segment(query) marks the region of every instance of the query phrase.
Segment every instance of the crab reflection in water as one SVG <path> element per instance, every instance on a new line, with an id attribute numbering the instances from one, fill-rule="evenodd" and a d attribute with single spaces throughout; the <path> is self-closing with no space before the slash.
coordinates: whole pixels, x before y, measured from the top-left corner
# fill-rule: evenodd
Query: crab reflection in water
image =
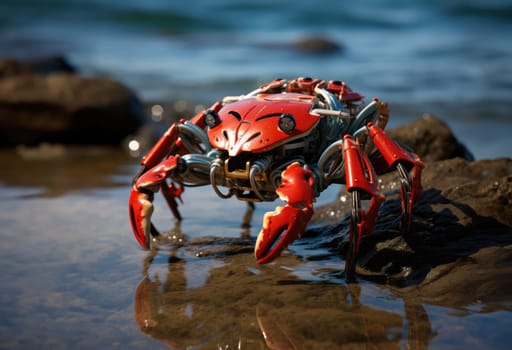
<path id="1" fill-rule="evenodd" d="M 167 234 L 169 243 L 164 246 L 155 245 L 143 261 L 143 278 L 136 288 L 134 313 L 141 332 L 175 349 L 191 347 L 202 349 L 218 348 L 251 349 L 327 349 L 369 345 L 382 349 L 410 347 L 427 350 L 430 341 L 435 335 L 432 331 L 427 313 L 421 304 L 414 300 L 402 299 L 406 311 L 401 311 L 402 301 L 387 297 L 375 298 L 376 288 L 370 283 L 347 283 L 339 278 L 326 276 L 322 282 L 299 279 L 292 273 L 305 264 L 292 254 L 286 254 L 276 263 L 269 265 L 257 265 L 252 258 L 252 242 L 245 231 L 242 238 L 204 239 L 189 241 L 178 226 Z M 386 303 L 384 309 L 361 303 L 370 294 L 369 299 L 378 299 L 377 303 Z"/>

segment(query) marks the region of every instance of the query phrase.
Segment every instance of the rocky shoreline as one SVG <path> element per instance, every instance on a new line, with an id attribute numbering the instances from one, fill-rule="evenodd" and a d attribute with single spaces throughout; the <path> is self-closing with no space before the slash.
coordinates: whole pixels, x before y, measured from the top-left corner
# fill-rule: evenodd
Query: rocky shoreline
<path id="1" fill-rule="evenodd" d="M 480 302 L 492 309 L 493 303 L 501 303 L 501 308 L 511 309 L 509 292 L 512 288 L 512 160 L 507 158 L 474 161 L 471 153 L 456 137 L 443 121 L 433 116 L 425 115 L 406 125 L 387 131 L 392 137 L 410 146 L 426 163 L 422 181 L 423 192 L 414 212 L 412 232 L 404 238 L 398 235 L 398 216 L 400 203 L 397 197 L 398 189 L 395 174 L 384 175 L 380 188 L 389 198 L 382 206 L 374 235 L 363 239 L 357 276 L 388 285 L 398 293 L 416 294 L 441 305 L 462 306 Z M 0 61 L 0 146 L 35 145 L 42 142 L 86 145 L 97 144 L 119 145 L 126 137 L 135 133 L 148 119 L 143 104 L 129 88 L 107 78 L 90 78 L 82 76 L 64 59 L 58 57 L 36 62 L 23 62 L 6 59 Z M 339 201 L 316 208 L 312 226 L 303 239 L 308 244 L 324 249 L 337 256 L 347 248 L 348 209 Z M 229 259 L 237 259 L 236 254 Z"/>

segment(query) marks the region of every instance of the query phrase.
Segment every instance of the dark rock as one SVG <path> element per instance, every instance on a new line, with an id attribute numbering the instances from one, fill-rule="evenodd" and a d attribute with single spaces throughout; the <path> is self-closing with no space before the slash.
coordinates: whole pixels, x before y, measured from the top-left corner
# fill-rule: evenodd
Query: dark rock
<path id="1" fill-rule="evenodd" d="M 504 158 L 473 161 L 470 152 L 459 142 L 445 123 L 432 116 L 425 116 L 400 128 L 387 131 L 389 135 L 411 146 L 426 161 L 422 179 L 423 192 L 420 199 L 415 205 L 411 232 L 404 237 L 399 234 L 400 216 L 399 182 L 395 171 L 381 176 L 380 191 L 388 197 L 381 207 L 374 234 L 362 239 L 357 276 L 386 284 L 398 294 L 407 295 L 415 294 L 436 304 L 454 306 L 465 306 L 477 303 L 491 310 L 497 302 L 499 308 L 509 304 L 512 275 L 512 159 Z M 350 201 L 345 200 L 327 204 L 316 208 L 312 228 L 306 233 L 303 244 L 311 244 L 313 248 L 327 248 L 335 254 L 345 253 L 348 247 Z M 343 191 L 339 198 L 346 198 L 350 195 Z"/>
<path id="2" fill-rule="evenodd" d="M 76 70 L 64 57 L 58 56 L 54 56 L 52 57 L 47 57 L 23 61 L 8 58 L 0 59 L 0 78 L 3 78 L 11 76 L 31 74 L 48 74 L 60 72 L 74 73 Z"/>
<path id="3" fill-rule="evenodd" d="M 34 145 L 42 142 L 72 144 L 118 144 L 128 135 L 135 132 L 144 122 L 144 107 L 135 94 L 129 89 L 118 82 L 102 78 L 88 78 L 75 74 L 58 73 L 49 75 L 29 74 L 14 75 L 0 79 L 0 146 L 11 146 L 21 144 Z"/>
<path id="4" fill-rule="evenodd" d="M 484 247 L 469 256 L 457 259 L 449 263 L 438 265 L 431 269 L 419 285 L 409 287 L 399 291 L 400 294 L 408 293 L 418 295 L 424 298 L 430 303 L 455 307 L 463 307 L 471 305 L 475 308 L 480 308 L 482 312 L 489 312 L 506 309 L 510 311 L 510 290 L 512 290 L 512 245 Z"/>
<path id="5" fill-rule="evenodd" d="M 472 209 L 463 215 L 457 215 L 458 221 L 466 227 L 470 225 L 474 226 L 491 222 L 497 222 L 512 228 L 512 160 L 507 158 L 500 158 L 492 160 L 482 160 L 470 162 L 457 158 L 439 162 L 430 163 L 425 170 L 422 182 L 425 190 L 434 189 L 440 191 L 440 195 L 447 199 L 450 203 L 460 203 Z M 484 219 L 489 217 L 489 221 L 478 221 Z"/>
<path id="6" fill-rule="evenodd" d="M 37 73 L 36 69 L 32 64 L 12 59 L 0 59 L 0 78 L 4 78 L 6 77 L 19 75 L 32 74 Z"/>
<path id="7" fill-rule="evenodd" d="M 408 124 L 392 129 L 385 131 L 388 135 L 412 148 L 425 162 L 459 157 L 473 161 L 474 157 L 468 149 L 461 143 L 457 139 L 447 124 L 440 119 L 428 114 L 426 114 L 421 117 Z"/>
<path id="8" fill-rule="evenodd" d="M 305 37 L 298 40 L 293 43 L 293 48 L 303 53 L 312 54 L 329 54 L 336 53 L 342 50 L 342 46 L 328 38 L 321 36 L 313 36 L 311 37 Z"/>
<path id="9" fill-rule="evenodd" d="M 387 201 L 382 204 L 374 235 L 363 237 L 359 259 L 358 275 L 364 278 L 400 287 L 396 293 L 413 292 L 424 298 L 428 298 L 438 304 L 454 306 L 455 299 L 462 306 L 474 303 L 476 298 L 486 304 L 508 300 L 508 294 L 502 290 L 510 290 L 512 277 L 512 172 L 512 159 L 504 158 L 489 160 L 469 161 L 459 158 L 428 162 L 423 173 L 423 189 L 421 197 L 415 206 L 411 232 L 404 237 L 399 234 L 400 205 L 396 177 L 392 174 L 383 177 L 381 188 L 386 189 Z M 333 249 L 334 254 L 345 253 L 348 247 L 348 206 L 338 217 L 346 217 L 340 223 L 316 228 L 307 234 L 312 244 Z M 316 220 L 323 220 L 338 207 L 343 207 L 340 202 L 317 209 Z"/>
<path id="10" fill-rule="evenodd" d="M 43 74 L 48 74 L 60 72 L 62 73 L 66 72 L 67 73 L 76 73 L 78 72 L 76 68 L 62 56 L 55 56 L 51 57 L 46 57 L 30 60 L 31 64 L 36 68 L 38 73 Z"/>

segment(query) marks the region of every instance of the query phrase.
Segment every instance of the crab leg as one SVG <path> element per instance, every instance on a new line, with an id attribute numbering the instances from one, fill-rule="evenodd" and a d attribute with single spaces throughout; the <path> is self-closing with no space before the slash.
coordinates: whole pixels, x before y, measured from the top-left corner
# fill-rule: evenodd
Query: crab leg
<path id="1" fill-rule="evenodd" d="M 141 170 L 134 178 L 129 201 L 129 212 L 132 229 L 137 240 L 143 248 L 149 249 L 152 235 L 157 237 L 159 233 L 151 223 L 150 219 L 153 211 L 153 203 L 154 193 L 161 191 L 170 209 L 177 220 L 181 220 L 181 216 L 177 208 L 177 198 L 181 201 L 182 185 L 173 183 L 167 184 L 166 179 L 179 174 L 181 162 L 179 155 L 188 152 L 204 152 L 199 143 L 209 144 L 206 136 L 203 138 L 200 130 L 205 127 L 204 118 L 207 112 L 203 111 L 196 114 L 189 122 L 182 119 L 178 122 L 171 125 L 157 142 L 141 160 Z M 222 106 L 222 102 L 216 102 L 209 109 L 217 112 Z M 199 141 L 187 138 L 187 130 L 197 137 Z"/>
<path id="2" fill-rule="evenodd" d="M 370 234 L 373 232 L 379 208 L 385 197 L 377 192 L 377 177 L 374 169 L 369 159 L 360 146 L 350 135 L 344 135 L 343 152 L 345 163 L 346 185 L 346 190 L 352 194 L 352 213 L 350 225 L 349 250 L 346 261 L 345 270 L 346 274 L 350 275 L 354 273 L 358 253 L 360 247 L 361 237 L 365 234 Z M 371 196 L 371 200 L 367 212 L 361 208 L 360 198 L 361 194 L 366 194 Z"/>
<path id="3" fill-rule="evenodd" d="M 282 173 L 282 181 L 276 192 L 281 199 L 287 203 L 285 207 L 277 207 L 275 211 L 266 213 L 264 216 L 262 229 L 258 235 L 255 247 L 255 256 L 259 264 L 269 263 L 279 257 L 281 253 L 286 247 L 303 234 L 307 225 L 313 214 L 313 208 L 314 194 L 313 190 L 314 182 L 312 172 L 302 167 L 296 162 L 288 166 Z"/>
<path id="4" fill-rule="evenodd" d="M 179 137 L 178 125 L 174 122 L 145 156 L 141 160 L 141 169 L 135 177 L 133 181 L 129 199 L 129 213 L 130 221 L 133 233 L 139 244 L 145 249 L 150 249 L 151 236 L 158 236 L 158 232 L 151 222 L 151 217 L 154 208 L 152 203 L 154 198 L 154 194 L 162 187 L 165 198 L 173 211 L 177 211 L 175 200 L 171 199 L 169 195 L 169 191 L 165 190 L 166 185 L 165 180 L 170 173 L 177 167 L 177 157 L 172 156 L 166 157 L 175 147 Z"/>
<path id="5" fill-rule="evenodd" d="M 184 189 L 183 185 L 171 183 L 168 186 L 166 182 L 163 182 L 161 186 L 161 191 L 167 203 L 169 208 L 177 220 L 180 221 L 183 219 L 177 207 L 178 205 L 175 199 L 179 199 L 182 204 L 181 194 L 183 193 Z"/>
<path id="6" fill-rule="evenodd" d="M 424 164 L 417 155 L 406 150 L 386 135 L 382 129 L 372 123 L 368 123 L 369 134 L 373 141 L 376 147 L 380 152 L 389 167 L 393 167 L 398 170 L 401 180 L 401 196 L 402 216 L 401 229 L 402 233 L 406 233 L 410 231 L 412 215 L 413 205 L 419 198 L 421 191 L 421 174 Z M 407 171 L 413 169 L 412 178 Z"/>

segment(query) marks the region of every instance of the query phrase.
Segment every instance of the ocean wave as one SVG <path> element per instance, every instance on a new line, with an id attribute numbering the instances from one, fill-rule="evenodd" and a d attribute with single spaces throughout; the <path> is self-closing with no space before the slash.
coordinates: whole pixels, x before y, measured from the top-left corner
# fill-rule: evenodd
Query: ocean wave
<path id="1" fill-rule="evenodd" d="M 128 25 L 132 27 L 140 27 L 144 28 L 155 29 L 163 33 L 177 34 L 200 31 L 225 31 L 231 28 L 225 22 L 219 21 L 213 17 L 207 18 L 169 11 L 141 9 L 133 9 L 129 10 L 125 10 L 114 13 L 111 16 L 112 21 L 119 24 Z"/>

